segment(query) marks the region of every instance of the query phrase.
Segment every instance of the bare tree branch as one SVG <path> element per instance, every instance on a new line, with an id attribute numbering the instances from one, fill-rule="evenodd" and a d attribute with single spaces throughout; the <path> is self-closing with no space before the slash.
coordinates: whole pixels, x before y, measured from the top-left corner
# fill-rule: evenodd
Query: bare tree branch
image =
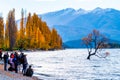
<path id="1" fill-rule="evenodd" d="M 107 41 L 107 38 L 99 33 L 99 31 L 96 30 L 93 30 L 93 32 L 92 33 L 88 34 L 88 36 L 82 39 L 85 45 L 86 45 L 88 52 L 88 56 L 87 59 L 90 59 L 90 56 L 95 55 L 95 56 L 98 56 L 98 55 L 96 55 L 97 54 L 97 52 L 99 49 L 105 48 L 106 45 L 105 45 Z M 94 48 L 92 49 L 92 48 Z M 93 49 L 95 49 L 93 50 Z M 100 56 L 99 56 L 100 57 Z"/>

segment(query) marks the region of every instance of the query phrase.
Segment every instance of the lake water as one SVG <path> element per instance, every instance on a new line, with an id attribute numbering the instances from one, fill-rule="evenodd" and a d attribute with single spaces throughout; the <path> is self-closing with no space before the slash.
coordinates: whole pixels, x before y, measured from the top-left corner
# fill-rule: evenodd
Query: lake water
<path id="1" fill-rule="evenodd" d="M 44 51 L 30 52 L 26 52 L 24 53 L 28 55 L 27 56 L 29 64 L 33 64 L 33 68 L 35 73 L 34 72 L 34 76 L 36 76 L 41 79 L 48 80 L 120 80 L 120 49 L 110 49 L 104 50 L 100 53 L 104 53 L 106 51 L 110 53 L 110 55 L 106 58 L 99 58 L 95 56 L 91 57 L 91 60 L 88 60 L 86 59 L 88 54 L 86 49 L 65 49 L 67 50 L 51 51 Z"/>

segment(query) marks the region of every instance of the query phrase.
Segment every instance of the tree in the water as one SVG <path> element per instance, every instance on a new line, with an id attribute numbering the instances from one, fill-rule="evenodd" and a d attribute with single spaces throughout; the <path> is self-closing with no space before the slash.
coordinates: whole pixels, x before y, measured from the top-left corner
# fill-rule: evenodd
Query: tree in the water
<path id="1" fill-rule="evenodd" d="M 84 43 L 85 44 L 88 51 L 88 55 L 87 59 L 91 59 L 89 58 L 94 55 L 100 57 L 105 57 L 109 54 L 107 51 L 105 56 L 101 56 L 96 53 L 99 53 L 99 49 L 100 50 L 107 47 L 107 38 L 103 35 L 98 32 L 100 31 L 94 30 L 93 31 L 93 32 L 87 35 L 89 36 L 85 37 L 82 39 Z"/>

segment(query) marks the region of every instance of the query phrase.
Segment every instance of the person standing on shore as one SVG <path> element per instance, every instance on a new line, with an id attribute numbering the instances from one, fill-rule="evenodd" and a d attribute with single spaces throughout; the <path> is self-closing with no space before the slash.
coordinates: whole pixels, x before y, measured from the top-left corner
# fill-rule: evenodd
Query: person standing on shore
<path id="1" fill-rule="evenodd" d="M 23 58 L 23 69 L 22 72 L 24 76 L 26 73 L 27 66 L 28 64 L 26 55 L 24 55 Z"/>
<path id="2" fill-rule="evenodd" d="M 18 73 L 18 66 L 19 60 L 19 56 L 17 52 L 15 52 L 13 60 L 15 67 L 15 72 Z"/>
<path id="3" fill-rule="evenodd" d="M 3 59 L 4 57 L 4 70 L 7 71 L 7 67 L 9 55 L 8 56 L 8 52 L 5 53 Z"/>
<path id="4" fill-rule="evenodd" d="M 20 70 L 22 63 L 23 65 L 23 61 L 24 53 L 21 52 L 19 56 L 19 60 L 18 69 L 19 73 L 21 69 Z"/>
<path id="5" fill-rule="evenodd" d="M 0 50 L 0 58 L 2 61 L 2 50 Z"/>

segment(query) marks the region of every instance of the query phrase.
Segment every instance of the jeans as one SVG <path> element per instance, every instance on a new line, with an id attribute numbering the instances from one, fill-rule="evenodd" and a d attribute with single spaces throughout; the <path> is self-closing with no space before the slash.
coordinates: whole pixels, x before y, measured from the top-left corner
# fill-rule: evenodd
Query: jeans
<path id="1" fill-rule="evenodd" d="M 18 73 L 18 64 L 15 64 L 15 72 Z"/>
<path id="2" fill-rule="evenodd" d="M 23 64 L 23 68 L 22 73 L 25 75 L 26 74 L 27 64 Z"/>
<path id="3" fill-rule="evenodd" d="M 7 64 L 9 63 L 4 63 L 4 70 L 7 71 Z"/>
<path id="4" fill-rule="evenodd" d="M 0 53 L 0 58 L 2 61 L 2 55 Z"/>

